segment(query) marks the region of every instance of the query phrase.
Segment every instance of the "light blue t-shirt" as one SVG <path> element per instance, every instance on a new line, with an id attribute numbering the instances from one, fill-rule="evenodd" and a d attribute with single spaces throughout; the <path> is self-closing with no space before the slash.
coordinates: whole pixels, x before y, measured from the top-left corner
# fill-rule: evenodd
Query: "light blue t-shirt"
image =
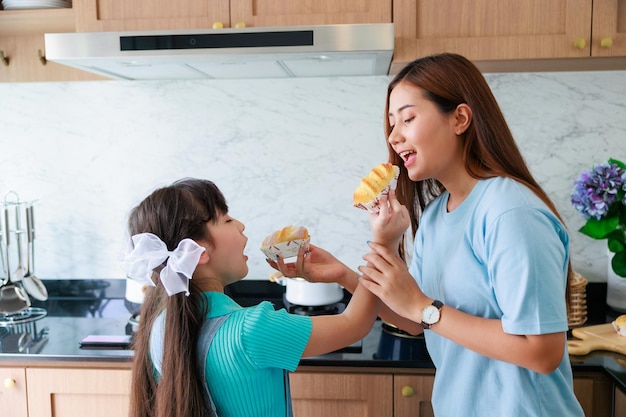
<path id="1" fill-rule="evenodd" d="M 263 302 L 256 306 L 243 308 L 225 294 L 214 292 L 206 292 L 210 308 L 208 318 L 231 314 L 217 331 L 210 346 L 206 362 L 206 380 L 219 417 L 284 417 L 286 413 L 283 370 L 295 371 L 310 337 L 312 326 L 311 317 L 289 314 L 283 309 L 276 311 L 270 302 Z M 156 320 L 151 333 L 150 354 L 156 369 L 160 369 L 160 362 L 164 320 Z"/>
<path id="2" fill-rule="evenodd" d="M 569 248 L 569 237 L 563 225 L 549 209 L 529 188 L 511 179 L 498 177 L 479 181 L 461 205 L 448 214 L 446 207 L 449 194 L 445 193 L 428 205 L 423 214 L 415 240 L 410 272 L 426 295 L 456 309 L 475 316 L 501 320 L 504 331 L 511 334 L 530 335 L 564 332 L 568 330 L 565 294 Z M 436 368 L 432 402 L 436 417 L 471 417 L 504 416 L 526 417 L 585 416 L 574 394 L 572 373 L 566 346 L 558 369 L 546 375 L 477 354 L 427 329 L 425 335 L 428 350 Z"/>

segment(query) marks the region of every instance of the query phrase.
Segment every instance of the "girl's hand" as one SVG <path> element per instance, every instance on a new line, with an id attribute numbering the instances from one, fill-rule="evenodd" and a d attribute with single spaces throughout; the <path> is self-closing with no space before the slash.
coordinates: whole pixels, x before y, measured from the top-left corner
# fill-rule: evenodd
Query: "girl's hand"
<path id="1" fill-rule="evenodd" d="M 268 264 L 273 268 L 278 270 L 286 277 L 299 277 L 311 282 L 336 282 L 342 285 L 342 281 L 346 278 L 350 271 L 350 269 L 331 254 L 320 247 L 310 244 L 307 251 L 306 247 L 301 247 L 296 261 L 291 263 L 285 263 L 282 257 L 275 261 L 267 259 Z"/>
<path id="2" fill-rule="evenodd" d="M 408 209 L 397 200 L 394 190 L 390 190 L 389 194 L 381 198 L 379 214 L 374 213 L 370 214 L 370 224 L 372 232 L 373 241 L 382 245 L 391 250 L 397 250 L 403 235 L 410 226 L 410 219 Z"/>
<path id="3" fill-rule="evenodd" d="M 388 248 L 376 243 L 370 243 L 371 252 L 364 256 L 368 264 L 357 269 L 363 274 L 360 280 L 361 284 L 375 295 L 389 308 L 400 316 L 417 323 L 421 321 L 420 308 L 428 304 L 430 300 L 423 293 L 409 272 L 403 260 L 396 254 L 396 250 Z"/>

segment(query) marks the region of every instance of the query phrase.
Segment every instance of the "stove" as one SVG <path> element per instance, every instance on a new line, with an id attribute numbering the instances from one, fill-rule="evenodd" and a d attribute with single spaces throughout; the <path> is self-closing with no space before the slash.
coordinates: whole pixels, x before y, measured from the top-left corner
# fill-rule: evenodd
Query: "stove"
<path id="1" fill-rule="evenodd" d="M 17 353 L 34 354 L 39 352 L 48 340 L 48 333 L 49 329 L 45 327 L 39 332 L 37 328 L 37 321 L 47 316 L 47 310 L 36 307 L 30 307 L 17 313 L 11 314 L 0 314 L 0 353 Z"/>

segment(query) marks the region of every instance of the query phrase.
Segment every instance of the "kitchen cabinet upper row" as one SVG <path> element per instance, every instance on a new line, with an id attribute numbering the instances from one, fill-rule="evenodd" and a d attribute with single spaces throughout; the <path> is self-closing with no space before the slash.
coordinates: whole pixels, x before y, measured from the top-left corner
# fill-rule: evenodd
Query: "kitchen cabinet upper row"
<path id="1" fill-rule="evenodd" d="M 304 1 L 282 0 L 146 0 L 130 2 L 126 0 L 75 0 L 73 4 L 76 12 L 76 30 L 80 32 L 89 31 L 109 31 L 134 30 L 211 28 L 218 21 L 225 27 L 235 27 L 239 24 L 255 27 L 259 27 L 354 23 L 392 22 L 392 0 L 358 0 L 346 1 L 326 0 Z"/>
<path id="2" fill-rule="evenodd" d="M 188 29 L 212 27 L 218 21 L 225 27 L 236 27 L 239 23 L 251 27 L 293 26 L 302 25 L 393 22 L 395 29 L 395 46 L 391 74 L 395 73 L 407 63 L 418 57 L 441 52 L 459 53 L 478 63 L 482 71 L 509 70 L 593 69 L 609 61 L 609 68 L 626 68 L 626 0 L 463 0 L 342 0 L 293 1 L 289 0 L 73 0 L 73 9 L 0 10 L 0 50 L 9 61 L 0 60 L 0 81 L 51 81 L 104 79 L 92 74 L 81 74 L 78 70 L 57 68 L 56 64 L 42 68 L 39 52 L 44 56 L 43 33 L 50 32 Z M 23 40 L 31 36 L 40 36 L 40 40 Z M 524 66 L 531 61 L 535 67 Z M 557 69 L 554 65 L 555 61 L 561 64 Z"/>
<path id="3" fill-rule="evenodd" d="M 395 29 L 394 57 L 391 72 L 395 73 L 407 63 L 418 57 L 443 52 L 456 52 L 478 63 L 482 70 L 497 70 L 500 64 L 505 63 L 507 71 L 516 68 L 509 63 L 519 60 L 554 60 L 537 64 L 539 69 L 550 70 L 555 58 L 626 57 L 626 0 L 516 0 L 495 2 L 491 0 L 468 0 L 461 2 L 454 0 L 393 0 L 393 14 Z M 586 63 L 593 69 L 594 62 L 581 59 L 578 63 Z M 578 61 L 570 60 L 562 62 L 572 65 Z M 626 68 L 626 63 L 622 63 L 622 68 Z"/>

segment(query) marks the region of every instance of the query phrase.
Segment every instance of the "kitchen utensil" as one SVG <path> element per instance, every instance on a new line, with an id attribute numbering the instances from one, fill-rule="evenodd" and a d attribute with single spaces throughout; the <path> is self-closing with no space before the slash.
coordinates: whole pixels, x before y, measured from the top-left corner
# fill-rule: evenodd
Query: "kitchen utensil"
<path id="1" fill-rule="evenodd" d="M 4 233 L 3 221 L 0 217 L 0 263 L 2 266 L 1 272 L 2 276 L 0 279 L 0 286 L 4 286 L 9 282 L 7 272 L 5 257 L 8 254 L 5 250 L 5 243 L 4 245 L 5 240 Z"/>
<path id="2" fill-rule="evenodd" d="M 144 300 L 146 285 L 140 283 L 133 279 L 127 278 L 126 280 L 125 295 L 125 299 L 133 303 L 138 304 L 142 304 Z"/>
<path id="3" fill-rule="evenodd" d="M 580 340 L 568 340 L 568 352 L 573 355 L 584 355 L 594 350 L 605 350 L 620 353 L 626 355 L 626 336 L 619 336 L 611 323 L 607 323 L 599 325 L 580 327 L 572 330 L 572 335 Z"/>
<path id="4" fill-rule="evenodd" d="M 31 303 L 29 297 L 19 285 L 20 284 L 11 284 L 0 287 L 0 314 L 14 314 L 26 309 L 26 308 L 30 307 Z"/>
<path id="5" fill-rule="evenodd" d="M 270 275 L 270 280 L 286 287 L 285 297 L 287 301 L 293 304 L 303 306 L 317 306 L 330 305 L 338 302 L 342 300 L 344 296 L 343 288 L 335 283 L 315 283 L 309 282 L 302 278 L 285 278 L 279 271 Z"/>
<path id="6" fill-rule="evenodd" d="M 21 227 L 21 206 L 18 199 L 15 205 L 15 218 L 16 228 L 15 232 L 16 236 L 16 243 L 17 251 L 18 265 L 14 273 L 12 278 L 12 282 L 17 282 L 22 280 L 25 274 L 25 270 L 23 262 L 22 243 L 22 235 L 24 232 Z"/>
<path id="7" fill-rule="evenodd" d="M 384 360 L 394 360 L 429 361 L 431 360 L 427 350 L 423 333 L 419 335 L 415 336 L 403 331 L 397 327 L 387 322 L 382 321 L 379 343 L 374 358 Z"/>
<path id="8" fill-rule="evenodd" d="M 6 231 L 5 229 L 5 240 L 6 244 L 5 248 L 6 252 L 6 277 L 7 281 L 11 281 L 10 257 L 10 227 L 8 207 L 5 202 L 4 212 L 5 224 Z"/>
<path id="9" fill-rule="evenodd" d="M 43 281 L 34 275 L 27 275 L 22 279 L 22 284 L 27 293 L 34 298 L 40 301 L 46 301 L 48 298 L 48 293 Z"/>
<path id="10" fill-rule="evenodd" d="M 32 239 L 33 234 L 32 211 L 32 206 L 26 206 L 26 222 L 27 224 L 26 229 L 27 243 L 26 260 L 26 273 L 22 281 L 22 284 L 29 295 L 38 300 L 43 301 L 47 300 L 48 294 L 46 287 L 40 279 L 34 275 L 34 265 L 33 261 L 34 251 L 34 245 Z"/>

